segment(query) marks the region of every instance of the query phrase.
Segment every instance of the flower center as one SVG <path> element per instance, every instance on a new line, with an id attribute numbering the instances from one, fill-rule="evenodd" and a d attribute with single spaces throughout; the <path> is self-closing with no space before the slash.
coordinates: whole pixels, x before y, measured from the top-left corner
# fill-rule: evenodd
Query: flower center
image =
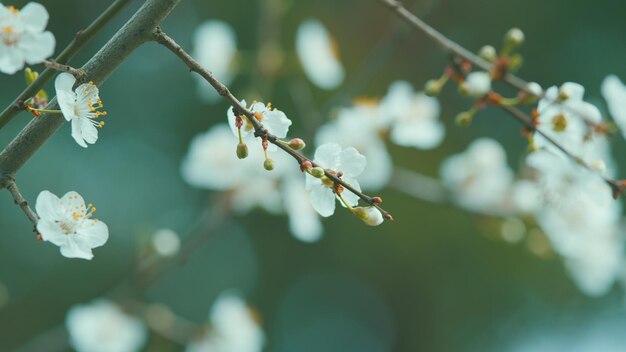
<path id="1" fill-rule="evenodd" d="M 73 223 L 68 221 L 63 221 L 59 223 L 59 225 L 62 231 L 67 235 L 75 234 L 75 227 Z"/>
<path id="2" fill-rule="evenodd" d="M 3 27 L 0 33 L 0 37 L 3 43 L 7 46 L 11 46 L 16 44 L 19 40 L 19 35 L 12 26 L 6 26 L 4 27 Z"/>
<path id="3" fill-rule="evenodd" d="M 100 100 L 95 92 L 97 88 L 92 82 L 89 82 L 80 86 L 76 91 L 76 103 L 74 106 L 74 115 L 80 117 L 87 118 L 90 123 L 97 127 L 103 127 L 105 123 L 102 121 L 94 121 L 101 116 L 107 116 L 107 111 L 97 111 L 103 107 L 102 101 Z"/>

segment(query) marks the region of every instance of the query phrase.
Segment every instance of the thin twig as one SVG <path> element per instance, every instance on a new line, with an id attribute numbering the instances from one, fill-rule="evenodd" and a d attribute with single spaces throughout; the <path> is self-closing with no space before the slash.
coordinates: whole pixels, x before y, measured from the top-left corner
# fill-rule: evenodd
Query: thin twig
<path id="1" fill-rule="evenodd" d="M 448 38 L 427 24 L 409 11 L 399 2 L 395 0 L 378 0 L 388 7 L 414 27 L 423 32 L 445 51 L 456 57 L 459 57 L 470 62 L 474 65 L 485 71 L 491 72 L 492 68 L 491 64 Z M 615 198 L 626 190 L 626 185 L 624 181 L 620 181 L 599 173 L 595 170 L 579 157 L 575 155 L 555 140 L 536 127 L 531 117 L 515 107 L 499 105 L 501 108 L 508 112 L 528 129 L 537 133 L 543 137 L 551 144 L 561 151 L 571 160 L 587 169 L 596 172 L 609 186 Z M 504 81 L 524 92 L 532 96 L 540 98 L 545 98 L 544 94 L 537 95 L 527 88 L 529 83 L 509 73 L 504 76 Z M 588 118 L 584 120 L 589 124 Z"/>
<path id="2" fill-rule="evenodd" d="M 14 179 L 7 177 L 3 183 L 5 187 L 11 194 L 14 200 L 15 204 L 19 206 L 31 222 L 36 226 L 39 220 L 38 216 L 30 207 L 28 202 L 21 193 Z"/>
<path id="3" fill-rule="evenodd" d="M 158 28 L 154 35 L 154 40 L 170 50 L 182 60 L 190 70 L 199 74 L 222 96 L 229 101 L 236 115 L 245 115 L 253 126 L 255 131 L 254 135 L 263 139 L 275 145 L 296 159 L 301 166 L 305 162 L 310 162 L 314 167 L 319 166 L 304 155 L 293 149 L 276 137 L 268 132 L 258 120 L 254 117 L 254 113 L 241 104 L 239 100 L 232 94 L 228 88 L 214 77 L 212 73 L 206 70 L 171 38 Z M 375 201 L 375 197 L 371 197 L 357 190 L 329 170 L 325 170 L 325 176 L 336 184 L 340 185 L 356 195 L 366 203 L 379 209 L 386 220 L 393 220 L 392 215 L 379 206 Z"/>
<path id="4" fill-rule="evenodd" d="M 491 63 L 476 55 L 450 39 L 426 23 L 408 10 L 398 0 L 377 0 L 385 5 L 398 15 L 408 23 L 425 34 L 440 47 L 445 52 L 463 58 L 484 71 L 491 72 L 493 68 Z M 522 91 L 531 96 L 542 99 L 547 99 L 544 92 L 538 95 L 528 87 L 528 82 L 518 77 L 511 73 L 506 73 L 502 80 L 518 90 Z M 569 111 L 581 117 L 587 125 L 594 126 L 598 126 L 590 118 L 577 111 L 565 106 Z"/>
<path id="5" fill-rule="evenodd" d="M 81 69 L 77 69 L 67 65 L 59 63 L 54 60 L 45 60 L 43 63 L 46 67 L 57 71 L 70 73 L 79 81 L 83 79 L 87 74 L 85 70 Z"/>
<path id="6" fill-rule="evenodd" d="M 130 0 L 116 0 L 97 18 L 84 30 L 79 31 L 72 42 L 56 57 L 55 61 L 64 65 L 109 22 Z M 30 84 L 0 115 L 0 129 L 14 117 L 20 111 L 24 108 L 23 102 L 37 93 L 47 83 L 49 79 L 53 77 L 55 70 L 51 69 L 45 69 L 38 77 L 35 81 Z"/>

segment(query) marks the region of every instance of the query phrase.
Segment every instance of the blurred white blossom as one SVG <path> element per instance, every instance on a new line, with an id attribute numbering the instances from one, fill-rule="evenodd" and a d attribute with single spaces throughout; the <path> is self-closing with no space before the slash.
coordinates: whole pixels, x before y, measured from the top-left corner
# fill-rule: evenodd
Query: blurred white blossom
<path id="1" fill-rule="evenodd" d="M 316 149 L 314 161 L 323 168 L 338 173 L 342 171 L 343 175 L 341 179 L 358 191 L 362 190 L 356 178 L 362 173 L 366 166 L 366 158 L 362 155 L 353 147 L 343 148 L 338 144 L 334 143 L 328 143 L 322 145 Z M 306 186 L 310 193 L 310 198 L 312 206 L 321 216 L 326 217 L 330 216 L 334 213 L 336 195 L 333 189 L 333 182 L 324 176 L 317 178 L 307 174 L 306 177 Z M 341 194 L 346 203 L 351 206 L 357 206 L 359 197 L 357 195 L 346 189 Z"/>
<path id="2" fill-rule="evenodd" d="M 279 138 L 285 138 L 292 123 L 292 121 L 281 111 L 272 107 L 271 104 L 266 105 L 261 102 L 253 102 L 248 109 L 255 114 L 255 118 L 266 128 L 269 133 L 274 135 Z M 227 111 L 227 118 L 233 134 L 238 137 L 240 132 L 244 142 L 254 135 L 254 129 L 247 117 L 239 117 L 235 116 L 232 106 Z M 237 128 L 237 119 L 242 118 L 242 124 L 241 128 Z M 242 99 L 241 104 L 246 107 L 246 101 Z M 275 146 L 271 145 L 269 150 L 276 150 Z"/>
<path id="3" fill-rule="evenodd" d="M 98 138 L 98 128 L 103 126 L 105 122 L 97 120 L 101 116 L 105 116 L 106 112 L 97 110 L 103 107 L 102 103 L 99 97 L 99 89 L 91 82 L 82 84 L 75 89 L 73 89 L 76 79 L 73 75 L 63 72 L 58 75 L 55 81 L 55 86 L 57 97 L 57 101 L 66 120 L 71 122 L 72 132 L 72 136 L 77 143 L 82 147 L 86 148 L 88 144 L 94 144 Z"/>
<path id="4" fill-rule="evenodd" d="M 317 20 L 310 19 L 303 22 L 299 27 L 296 33 L 296 51 L 304 70 L 309 80 L 318 87 L 324 89 L 334 89 L 342 83 L 345 75 L 343 66 L 339 60 L 337 47 L 334 41 L 322 23 Z"/>
<path id="5" fill-rule="evenodd" d="M 475 98 L 480 98 L 484 96 L 488 93 L 491 88 L 491 77 L 489 73 L 480 71 L 476 71 L 469 74 L 464 81 L 460 85 L 461 92 L 465 95 Z"/>
<path id="6" fill-rule="evenodd" d="M 186 350 L 188 352 L 261 352 L 265 343 L 265 335 L 256 319 L 252 311 L 238 295 L 226 292 L 220 295 L 212 307 L 210 314 L 211 329 L 206 336 L 189 344 Z"/>
<path id="7" fill-rule="evenodd" d="M 36 211 L 40 219 L 37 224 L 37 231 L 41 234 L 43 241 L 48 241 L 60 247 L 60 251 L 63 256 L 71 258 L 93 259 L 92 249 L 104 245 L 108 239 L 109 235 L 107 225 L 101 221 L 91 218 L 96 209 L 90 204 L 86 207 L 82 196 L 75 192 L 68 192 L 60 199 L 49 191 L 42 191 L 37 198 L 36 205 Z"/>
<path id="8" fill-rule="evenodd" d="M 232 28 L 228 23 L 218 20 L 207 20 L 199 25 L 196 29 L 193 35 L 193 56 L 203 67 L 209 71 L 219 80 L 226 85 L 230 84 L 235 76 L 234 63 L 237 53 L 237 45 L 236 34 Z M 220 97 L 213 87 L 203 78 L 196 74 L 198 95 L 207 102 L 212 103 L 218 101 Z"/>
<path id="9" fill-rule="evenodd" d="M 157 254 L 164 257 L 172 257 L 176 255 L 180 250 L 181 242 L 180 238 L 177 233 L 170 229 L 160 229 L 153 234 L 152 239 L 152 244 Z"/>
<path id="10" fill-rule="evenodd" d="M 5 6 L 0 2 L 0 72 L 8 74 L 13 74 L 24 67 L 25 63 L 32 65 L 40 63 L 52 55 L 55 47 L 55 39 L 52 33 L 48 31 L 44 31 L 49 19 L 49 14 L 43 5 L 31 1 L 20 10 L 12 6 Z"/>
<path id="11" fill-rule="evenodd" d="M 608 109 L 615 123 L 621 131 L 626 139 L 626 86 L 616 75 L 609 75 L 604 80 L 602 84 L 602 94 L 607 103 Z"/>
<path id="12" fill-rule="evenodd" d="M 124 312 L 114 303 L 104 300 L 97 300 L 92 303 L 74 306 L 68 312 L 66 318 L 66 326 L 69 333 L 71 345 L 79 352 L 131 352 L 138 351 L 147 343 L 147 330 L 144 324 L 139 319 Z"/>
<path id="13" fill-rule="evenodd" d="M 445 128 L 439 119 L 440 111 L 440 105 L 436 98 L 430 97 L 421 92 L 416 93 L 410 83 L 403 81 L 396 81 L 391 84 L 387 93 L 383 98 L 380 105 L 381 113 L 389 123 L 390 127 L 390 137 L 392 142 L 400 146 L 413 147 L 420 149 L 431 149 L 437 147 L 443 140 L 445 133 Z"/>
<path id="14" fill-rule="evenodd" d="M 513 173 L 507 164 L 505 151 L 499 143 L 490 139 L 482 138 L 473 142 L 465 152 L 448 157 L 441 165 L 440 174 L 445 186 L 451 192 L 455 202 L 459 205 L 470 210 L 490 214 L 500 214 L 507 194 L 512 184 Z"/>

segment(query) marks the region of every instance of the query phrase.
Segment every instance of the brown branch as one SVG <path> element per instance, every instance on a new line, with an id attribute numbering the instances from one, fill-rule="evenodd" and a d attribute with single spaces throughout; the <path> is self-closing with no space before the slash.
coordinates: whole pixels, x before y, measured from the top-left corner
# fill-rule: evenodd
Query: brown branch
<path id="1" fill-rule="evenodd" d="M 87 73 L 84 69 L 77 69 L 67 65 L 59 63 L 54 60 L 45 60 L 43 63 L 46 67 L 57 71 L 70 73 L 79 81 L 86 77 Z"/>
<path id="2" fill-rule="evenodd" d="M 387 7 L 412 26 L 425 34 L 441 48 L 445 52 L 464 59 L 470 62 L 475 66 L 487 72 L 492 72 L 493 68 L 492 64 L 471 52 L 447 37 L 426 23 L 408 10 L 397 0 L 377 0 Z M 511 86 L 531 96 L 542 99 L 547 99 L 544 92 L 538 95 L 528 88 L 528 82 L 510 73 L 506 73 L 501 79 Z M 588 126 L 598 126 L 590 118 L 582 114 L 578 111 L 565 107 L 566 109 L 582 118 Z"/>
<path id="3" fill-rule="evenodd" d="M 14 179 L 10 177 L 6 177 L 3 182 L 4 186 L 11 194 L 14 200 L 15 204 L 19 206 L 31 222 L 36 226 L 39 220 L 38 216 L 30 207 L 28 201 L 24 198 L 19 189 Z"/>
<path id="4" fill-rule="evenodd" d="M 275 145 L 297 160 L 300 165 L 306 162 L 311 162 L 312 166 L 317 167 L 318 165 L 302 154 L 297 151 L 290 148 L 287 144 L 268 132 L 258 120 L 254 117 L 254 113 L 241 104 L 239 100 L 232 94 L 228 88 L 214 77 L 212 73 L 206 70 L 171 38 L 158 28 L 154 35 L 154 40 L 171 51 L 182 60 L 191 71 L 200 74 L 206 81 L 210 83 L 217 92 L 227 100 L 233 108 L 235 115 L 245 115 L 253 126 L 255 131 L 255 136 L 266 140 Z M 356 195 L 362 200 L 368 204 L 375 207 L 380 210 L 386 220 L 393 220 L 392 215 L 379 206 L 375 201 L 375 197 L 371 197 L 357 190 L 329 170 L 325 170 L 325 176 L 336 184 L 340 185 Z"/>

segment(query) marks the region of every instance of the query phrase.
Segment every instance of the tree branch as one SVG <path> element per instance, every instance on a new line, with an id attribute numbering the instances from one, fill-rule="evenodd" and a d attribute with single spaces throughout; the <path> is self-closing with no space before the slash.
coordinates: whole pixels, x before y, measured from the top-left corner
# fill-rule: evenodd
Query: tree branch
<path id="1" fill-rule="evenodd" d="M 80 81 L 88 74 L 82 69 L 77 69 L 68 65 L 63 64 L 59 63 L 54 60 L 45 60 L 43 63 L 46 67 L 52 69 L 56 71 L 65 72 L 69 73 L 76 77 L 78 81 Z"/>
<path id="2" fill-rule="evenodd" d="M 96 84 L 100 84 L 139 46 L 152 38 L 154 31 L 161 22 L 181 0 L 146 0 L 144 4 L 108 42 L 81 68 L 87 72 L 86 80 L 92 81 Z M 51 136 L 58 130 L 65 120 L 61 115 L 42 114 L 39 118 L 33 119 L 9 144 L 0 154 L 0 175 L 13 177 L 16 173 L 26 162 L 45 142 Z M 57 99 L 52 99 L 46 108 L 53 110 L 58 109 Z"/>
<path id="3" fill-rule="evenodd" d="M 11 194 L 14 200 L 15 204 L 19 206 L 31 222 L 36 226 L 39 219 L 38 215 L 31 209 L 27 201 L 20 192 L 14 179 L 9 177 L 6 177 L 3 182 L 4 186 Z"/>
<path id="4" fill-rule="evenodd" d="M 258 120 L 254 117 L 254 113 L 241 104 L 239 100 L 232 94 L 228 88 L 214 77 L 212 73 L 206 70 L 169 36 L 159 29 L 154 32 L 154 40 L 168 49 L 181 59 L 190 70 L 199 74 L 222 96 L 227 100 L 233 108 L 236 115 L 245 115 L 253 126 L 255 131 L 255 136 L 264 139 L 280 148 L 297 160 L 300 165 L 306 162 L 310 162 L 316 168 L 318 165 L 302 154 L 297 151 L 290 148 L 287 144 L 268 132 Z M 375 202 L 375 197 L 371 197 L 355 189 L 329 170 L 325 170 L 325 176 L 336 184 L 340 185 L 356 195 L 369 205 L 376 207 L 383 215 L 386 220 L 393 220 L 393 216 Z"/>
<path id="5" fill-rule="evenodd" d="M 130 0 L 116 0 L 93 22 L 84 30 L 79 31 L 74 39 L 57 57 L 54 61 L 65 64 L 111 20 Z M 56 70 L 50 69 L 45 69 L 34 82 L 32 82 L 0 115 L 0 129 L 14 117 L 19 111 L 23 110 L 23 102 L 37 93 L 54 74 Z"/>

